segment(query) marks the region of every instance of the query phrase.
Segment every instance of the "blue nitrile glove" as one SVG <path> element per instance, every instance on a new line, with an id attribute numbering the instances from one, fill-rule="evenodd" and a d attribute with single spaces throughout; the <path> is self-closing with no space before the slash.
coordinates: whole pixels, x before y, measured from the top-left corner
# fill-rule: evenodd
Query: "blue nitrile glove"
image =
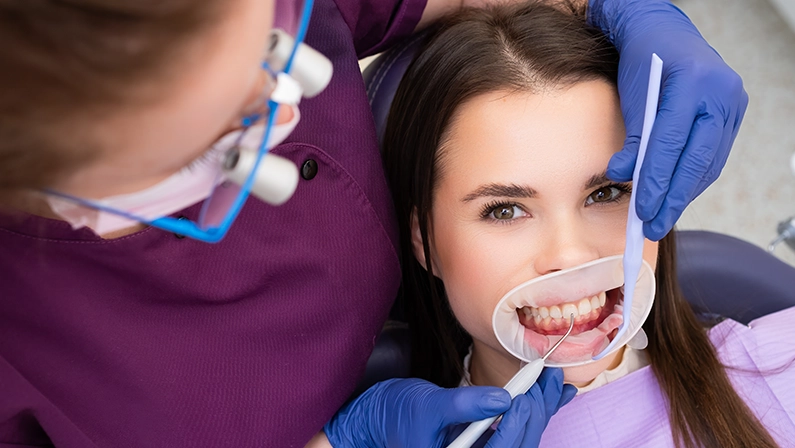
<path id="1" fill-rule="evenodd" d="M 486 435 L 473 444 L 473 448 L 483 447 L 484 441 L 488 438 L 485 448 L 537 448 L 550 418 L 563 406 L 571 401 L 577 393 L 576 387 L 569 385 L 563 385 L 563 374 L 560 368 L 545 368 L 536 383 L 530 388 L 526 394 L 517 396 L 513 401 L 510 409 L 505 413 L 496 430 L 490 438 Z M 461 424 L 448 437 L 447 443 L 452 442 L 469 424 Z"/>
<path id="2" fill-rule="evenodd" d="M 492 387 L 467 387 L 448 389 L 441 388 L 427 381 L 418 379 L 391 379 L 376 384 L 338 412 L 323 428 L 333 448 L 361 448 L 442 447 L 449 426 L 460 422 L 480 420 L 500 414 L 508 410 L 511 404 L 510 394 L 502 388 Z"/>
<path id="3" fill-rule="evenodd" d="M 423 380 L 415 379 L 394 379 L 378 383 L 344 408 L 323 428 L 332 446 L 336 448 L 361 447 L 443 447 L 453 439 L 449 436 L 454 424 L 479 420 L 500 414 L 512 408 L 511 424 L 506 425 L 505 436 L 512 443 L 518 433 L 524 434 L 529 417 L 527 399 L 511 402 L 509 394 L 502 388 L 477 386 L 445 389 Z M 547 407 L 557 408 L 572 399 L 568 395 L 562 396 L 559 380 L 557 385 L 547 386 L 549 397 L 537 394 L 532 397 L 545 414 L 544 425 L 548 419 L 546 412 Z M 496 448 L 504 445 L 491 445 Z M 546 389 L 539 387 L 539 392 Z"/>
<path id="4" fill-rule="evenodd" d="M 561 369 L 545 368 L 538 380 L 529 390 L 526 394 L 517 396 L 513 401 L 511 408 L 505 414 L 500 422 L 494 435 L 490 438 L 486 448 L 537 448 L 540 443 L 541 437 L 551 417 L 564 405 L 571 401 L 577 393 L 576 387 L 569 385 L 563 385 L 563 374 Z"/>
<path id="5" fill-rule="evenodd" d="M 748 98 L 739 75 L 726 65 L 717 52 L 710 47 L 684 13 L 667 0 L 589 0 L 589 21 L 603 30 L 618 49 L 620 56 L 618 86 L 627 135 L 623 150 L 611 158 L 606 175 L 615 181 L 623 182 L 631 180 L 641 135 L 651 55 L 656 52 L 663 62 L 662 91 L 657 116 L 639 179 L 636 207 L 639 218 L 644 221 L 644 235 L 651 240 L 659 240 L 670 231 L 687 205 L 717 179 L 726 161 L 748 104 Z"/>

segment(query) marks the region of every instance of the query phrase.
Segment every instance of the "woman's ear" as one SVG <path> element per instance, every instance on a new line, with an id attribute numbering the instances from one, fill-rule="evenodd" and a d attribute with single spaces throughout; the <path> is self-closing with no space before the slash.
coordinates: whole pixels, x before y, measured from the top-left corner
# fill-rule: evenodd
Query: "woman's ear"
<path id="1" fill-rule="evenodd" d="M 427 266 L 426 261 L 423 240 L 418 221 L 416 209 L 413 209 L 411 216 L 411 235 L 412 247 L 414 255 L 417 260 L 424 269 L 427 270 Z"/>

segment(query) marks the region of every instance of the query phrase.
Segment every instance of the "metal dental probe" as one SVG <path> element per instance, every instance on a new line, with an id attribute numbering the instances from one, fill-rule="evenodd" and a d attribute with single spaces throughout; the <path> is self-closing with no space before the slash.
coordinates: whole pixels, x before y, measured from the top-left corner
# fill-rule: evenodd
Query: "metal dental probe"
<path id="1" fill-rule="evenodd" d="M 511 398 L 527 392 L 537 380 L 543 369 L 547 359 L 561 344 L 571 333 L 574 325 L 574 315 L 570 314 L 570 326 L 562 338 L 553 345 L 542 358 L 534 360 L 523 367 L 517 373 L 504 387 L 510 394 Z M 500 416 L 494 416 L 486 419 L 471 423 L 447 448 L 470 448 L 493 423 Z"/>

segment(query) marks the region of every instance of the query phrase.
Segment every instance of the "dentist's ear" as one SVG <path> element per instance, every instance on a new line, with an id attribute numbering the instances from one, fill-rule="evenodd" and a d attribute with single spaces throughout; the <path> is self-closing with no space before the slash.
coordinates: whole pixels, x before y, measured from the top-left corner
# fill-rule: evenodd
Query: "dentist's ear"
<path id="1" fill-rule="evenodd" d="M 415 257 L 422 267 L 427 271 L 427 267 L 423 242 L 417 216 L 416 209 L 413 209 L 411 216 L 411 237 L 413 252 Z"/>

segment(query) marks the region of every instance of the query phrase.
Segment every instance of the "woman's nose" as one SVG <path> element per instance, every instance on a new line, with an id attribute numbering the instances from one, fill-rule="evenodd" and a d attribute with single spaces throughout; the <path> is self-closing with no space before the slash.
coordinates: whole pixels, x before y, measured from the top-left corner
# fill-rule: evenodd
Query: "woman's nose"
<path id="1" fill-rule="evenodd" d="M 549 224 L 546 229 L 541 249 L 535 260 L 535 270 L 540 276 L 576 266 L 599 258 L 596 242 L 590 234 L 584 224 L 575 219 L 563 219 Z"/>

